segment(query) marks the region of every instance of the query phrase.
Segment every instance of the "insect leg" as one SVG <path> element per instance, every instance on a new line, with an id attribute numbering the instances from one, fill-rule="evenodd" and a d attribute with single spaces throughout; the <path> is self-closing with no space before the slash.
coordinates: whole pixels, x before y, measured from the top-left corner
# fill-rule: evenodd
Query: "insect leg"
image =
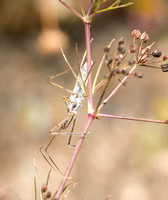
<path id="1" fill-rule="evenodd" d="M 77 145 L 71 144 L 71 141 L 72 135 L 71 133 L 68 139 L 68 145 L 74 147 Z M 72 133 L 73 133 L 76 121 L 77 117 L 75 116 L 72 127 L 71 132 Z"/>
<path id="2" fill-rule="evenodd" d="M 72 94 L 74 94 L 72 91 L 66 88 L 65 88 L 62 86 L 56 83 L 51 81 L 53 79 L 63 75 L 72 70 L 69 69 L 63 72 L 52 76 L 47 79 L 47 82 L 52 85 L 64 90 Z"/>
<path id="3" fill-rule="evenodd" d="M 66 129 L 64 128 L 62 128 L 64 123 L 68 120 L 69 122 L 68 118 L 69 119 L 70 116 L 68 114 L 67 117 L 58 124 L 52 129 L 51 128 L 50 133 L 54 132 L 55 129 L 61 126 L 60 130 L 62 129 Z M 68 125 L 69 125 L 69 124 L 68 123 Z M 66 127 L 67 129 L 67 126 Z"/>
<path id="4" fill-rule="evenodd" d="M 47 145 L 45 149 L 44 150 L 46 154 L 47 155 L 44 154 L 42 150 L 43 149 L 43 145 L 41 148 L 40 146 L 40 152 L 49 165 L 56 171 L 56 168 L 60 173 L 62 176 L 63 174 L 59 168 L 56 164 L 51 157 L 48 152 L 48 149 L 51 144 L 55 138 L 57 136 L 55 135 L 54 135 Z M 54 168 L 53 166 L 54 164 Z"/>

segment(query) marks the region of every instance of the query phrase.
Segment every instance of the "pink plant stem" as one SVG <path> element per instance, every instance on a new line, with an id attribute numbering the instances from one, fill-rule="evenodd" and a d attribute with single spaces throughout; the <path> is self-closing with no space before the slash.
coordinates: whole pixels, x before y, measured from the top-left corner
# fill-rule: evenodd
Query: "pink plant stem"
<path id="1" fill-rule="evenodd" d="M 108 118 L 121 119 L 128 120 L 139 121 L 148 122 L 157 123 L 168 124 L 168 120 L 157 120 L 149 119 L 141 118 L 127 117 L 114 115 L 102 114 L 98 113 L 100 114 L 97 114 L 97 117 L 103 117 Z"/>
<path id="2" fill-rule="evenodd" d="M 104 106 L 112 97 L 118 90 L 123 84 L 132 73 L 136 68 L 137 66 L 137 64 L 135 64 L 130 71 L 128 75 L 124 77 L 118 85 L 112 92 L 103 102 L 99 107 L 98 110 L 99 112 Z"/>
<path id="3" fill-rule="evenodd" d="M 56 200 L 60 200 L 59 199 L 65 186 L 69 176 L 74 164 L 80 149 L 83 143 L 85 138 L 85 134 L 87 133 L 89 128 L 95 117 L 95 116 L 93 113 L 93 103 L 92 90 L 92 86 L 91 69 L 91 54 L 90 37 L 90 23 L 89 23 L 85 21 L 84 23 L 85 25 L 86 42 L 87 58 L 87 69 L 90 73 L 88 77 L 88 117 L 83 133 L 80 138 L 77 144 L 72 157 L 69 163 L 64 176 L 61 182 L 57 192 L 54 199 Z"/>
<path id="4" fill-rule="evenodd" d="M 79 140 L 76 146 L 75 150 L 71 159 L 68 165 L 67 169 L 63 178 L 61 182 L 55 197 L 54 199 L 57 200 L 59 200 L 60 197 L 67 181 L 71 171 L 74 163 L 76 159 L 80 149 L 82 145 L 85 138 L 85 132 L 86 134 L 88 130 L 91 125 L 92 121 L 94 120 L 94 116 L 92 115 L 88 115 L 88 118 L 85 126 L 84 131 Z"/>
<path id="5" fill-rule="evenodd" d="M 84 23 L 85 25 L 85 32 L 86 42 L 87 58 L 87 70 L 89 74 L 88 79 L 88 113 L 94 114 L 93 113 L 93 109 L 94 111 L 93 104 L 92 88 L 92 80 L 91 65 L 91 49 L 90 34 L 90 23 L 86 22 Z"/>

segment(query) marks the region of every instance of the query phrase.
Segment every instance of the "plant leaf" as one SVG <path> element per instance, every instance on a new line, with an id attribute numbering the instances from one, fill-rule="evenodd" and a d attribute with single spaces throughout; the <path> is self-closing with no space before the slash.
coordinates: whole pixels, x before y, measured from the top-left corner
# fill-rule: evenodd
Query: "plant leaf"
<path id="1" fill-rule="evenodd" d="M 120 5 L 119 6 L 120 1 L 118 0 L 116 2 L 107 8 L 100 10 L 96 11 L 96 13 L 100 13 L 105 12 L 107 11 L 116 9 L 125 7 L 129 6 L 133 4 L 133 2 L 130 2 L 126 4 Z"/>
<path id="2" fill-rule="evenodd" d="M 93 13 L 97 12 L 97 11 L 99 8 L 100 4 L 100 0 L 95 0 L 93 4 Z"/>

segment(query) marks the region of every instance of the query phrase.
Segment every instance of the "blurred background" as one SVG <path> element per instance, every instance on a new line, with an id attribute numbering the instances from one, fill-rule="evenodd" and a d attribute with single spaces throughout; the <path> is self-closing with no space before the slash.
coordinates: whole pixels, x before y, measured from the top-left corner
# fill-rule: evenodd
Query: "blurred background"
<path id="1" fill-rule="evenodd" d="M 46 182 L 49 166 L 39 152 L 39 148 L 46 145 L 50 137 L 49 130 L 52 128 L 66 116 L 66 109 L 63 97 L 70 94 L 46 83 L 46 79 L 54 74 L 60 73 L 68 68 L 60 52 L 57 38 L 59 37 L 68 59 L 72 66 L 77 67 L 75 49 L 75 41 L 78 45 L 80 60 L 85 50 L 84 28 L 81 22 L 56 0 L 40 0 L 36 1 L 30 0 L 0 0 L 0 6 L 0 113 L 1 117 L 0 132 L 0 199 L 7 200 L 27 200 L 34 199 L 34 185 L 33 180 L 36 175 L 33 162 L 35 152 L 37 153 L 36 162 L 41 182 Z M 89 132 L 91 133 L 86 138 L 72 172 L 72 181 L 78 183 L 75 188 L 71 187 L 67 199 L 92 199 L 103 200 L 110 195 L 116 200 L 168 200 L 168 126 L 157 124 L 109 119 L 101 119 L 94 122 Z M 150 33 L 150 43 L 155 42 L 155 47 L 160 49 L 163 55 L 168 54 L 168 11 L 168 0 L 140 0 L 134 0 L 134 5 L 129 7 L 97 15 L 93 22 L 91 29 L 91 37 L 95 38 L 92 44 L 92 59 L 96 61 L 95 70 L 102 56 L 104 47 L 114 38 L 118 39 L 123 36 L 128 48 L 131 41 L 131 31 L 136 28 Z M 128 81 L 128 87 L 122 87 L 103 110 L 104 113 L 136 117 L 158 119 L 168 119 L 168 75 L 160 70 L 139 68 L 139 71 L 143 72 L 144 78 L 140 80 L 132 77 Z M 74 150 L 67 146 L 67 136 L 57 136 L 49 150 L 50 154 L 63 173 Z M 75 81 L 70 73 L 55 80 L 62 85 L 72 90 Z M 58 187 L 61 177 L 60 173 L 52 172 L 49 182 L 49 188 L 53 194 Z M 75 130 L 80 131 L 85 127 L 83 123 L 86 118 L 86 113 L 80 110 Z M 78 1 L 68 1 L 75 8 L 79 10 Z M 73 137 L 73 142 L 77 141 L 79 137 Z M 112 88 L 116 83 L 115 79 L 111 84 Z M 83 2 L 88 6 L 89 0 Z M 111 53 L 113 53 L 116 46 L 116 42 Z"/>

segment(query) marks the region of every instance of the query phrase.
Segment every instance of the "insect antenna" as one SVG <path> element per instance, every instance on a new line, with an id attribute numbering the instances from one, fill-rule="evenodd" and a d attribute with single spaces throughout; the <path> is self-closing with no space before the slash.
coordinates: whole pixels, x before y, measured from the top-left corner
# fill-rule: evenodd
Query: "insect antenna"
<path id="1" fill-rule="evenodd" d="M 81 66 L 83 66 L 84 62 L 83 64 L 82 61 L 80 65 L 79 60 L 78 51 L 78 47 L 77 43 L 75 43 L 76 49 L 76 57 L 78 68 L 80 79 L 82 81 L 82 85 L 85 92 L 86 97 L 87 96 L 87 92 L 85 83 L 86 83 L 87 78 L 84 80 L 83 80 L 81 72 Z M 85 52 L 82 60 L 83 61 L 86 56 Z"/>

